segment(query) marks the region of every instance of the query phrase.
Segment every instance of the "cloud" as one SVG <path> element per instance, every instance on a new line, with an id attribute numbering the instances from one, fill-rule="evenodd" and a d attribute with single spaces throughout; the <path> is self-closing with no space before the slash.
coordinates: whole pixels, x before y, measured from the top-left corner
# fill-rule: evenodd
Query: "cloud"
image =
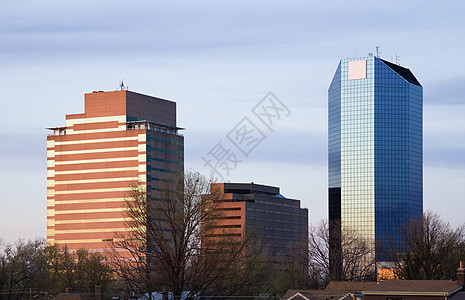
<path id="1" fill-rule="evenodd" d="M 465 105 L 465 95 L 464 91 L 465 81 L 465 77 L 459 77 L 457 78 L 451 78 L 447 80 L 441 81 L 439 80 L 431 82 L 426 86 L 424 88 L 424 100 L 425 104 L 456 105 L 456 104 Z"/>
<path id="2" fill-rule="evenodd" d="M 203 157 L 208 158 L 208 154 L 217 143 L 219 142 L 237 156 L 244 164 L 253 163 L 259 163 L 274 164 L 278 162 L 282 163 L 311 165 L 317 167 L 326 167 L 327 163 L 327 137 L 325 133 L 313 133 L 308 130 L 294 130 L 292 131 L 280 129 L 272 133 L 264 131 L 266 138 L 262 141 L 246 156 L 226 137 L 227 133 L 223 134 L 209 134 L 206 132 L 196 134 L 192 133 L 186 135 L 185 146 L 185 153 L 186 165 L 199 163 Z M 206 136 L 211 136 L 210 140 Z"/>
<path id="3" fill-rule="evenodd" d="M 424 151 L 424 163 L 426 167 L 438 167 L 456 169 L 461 169 L 465 170 L 465 148 L 448 147 L 446 145 L 442 147 L 426 148 Z"/>
<path id="4" fill-rule="evenodd" d="M 357 5 L 352 2 L 341 2 L 337 5 L 297 1 L 288 1 L 284 3 L 269 1 L 252 1 L 248 2 L 222 1 L 181 2 L 174 4 L 165 2 L 137 1 L 129 3 L 122 1 L 87 1 L 71 2 L 61 1 L 35 2 L 15 1 L 15 4 L 8 4 L 0 13 L 0 33 L 2 33 L 2 54 L 15 57 L 32 51 L 44 58 L 55 59 L 66 53 L 64 60 L 71 54 L 81 57 L 96 54 L 100 57 L 105 57 L 109 53 L 187 51 L 198 49 L 217 49 L 258 46 L 262 47 L 289 44 L 308 44 L 315 48 L 320 48 L 337 41 L 352 50 L 354 36 L 347 33 L 357 32 L 356 37 L 360 48 L 365 54 L 370 50 L 362 50 L 366 41 L 380 32 L 389 31 L 404 30 L 407 23 L 410 30 L 424 29 L 421 25 L 426 19 L 429 9 L 424 6 L 420 9 L 414 4 L 393 5 L 389 7 L 382 5 Z M 398 9 L 417 12 L 399 21 Z M 328 53 L 328 49 L 318 54 L 325 57 Z M 381 6 L 383 14 L 378 13 Z M 340 51 L 340 47 L 331 47 Z M 376 22 L 376 30 L 372 25 Z"/>
<path id="5" fill-rule="evenodd" d="M 0 160 L 3 170 L 32 169 L 36 170 L 41 169 L 45 172 L 46 160 L 46 139 L 45 135 L 24 134 L 24 133 L 19 132 L 15 134 L 5 133 L 0 133 L 0 139 L 2 142 L 2 147 L 0 147 Z"/>
<path id="6" fill-rule="evenodd" d="M 463 188 L 463 184 L 465 181 L 465 168 L 460 169 L 447 167 L 431 166 L 425 166 L 424 171 L 424 210 L 432 210 L 437 213 L 439 213 L 443 219 L 448 221 L 454 226 L 456 226 L 464 223 L 463 214 Z"/>

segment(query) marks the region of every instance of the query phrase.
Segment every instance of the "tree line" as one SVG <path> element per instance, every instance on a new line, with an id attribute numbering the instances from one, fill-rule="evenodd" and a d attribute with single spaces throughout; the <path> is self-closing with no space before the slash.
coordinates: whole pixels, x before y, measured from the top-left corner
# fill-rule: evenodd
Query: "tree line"
<path id="1" fill-rule="evenodd" d="M 0 299 L 47 299 L 68 287 L 74 291 L 92 293 L 96 285 L 103 286 L 104 298 L 115 296 L 136 298 L 149 297 L 153 292 L 170 293 L 176 298 L 182 297 L 195 298 L 206 295 L 229 296 L 257 296 L 280 297 L 289 289 L 312 289 L 323 288 L 332 280 L 376 280 L 376 263 L 372 254 L 372 247 L 366 240 L 347 230 L 341 233 L 343 269 L 340 273 L 334 274 L 330 267 L 329 249 L 331 245 L 328 221 L 323 221 L 310 227 L 308 238 L 301 250 L 277 256 L 268 254 L 267 245 L 262 244 L 252 234 L 237 236 L 234 230 L 219 222 L 224 213 L 220 207 L 221 191 L 210 190 L 214 179 L 205 177 L 194 171 L 187 171 L 183 177 L 162 181 L 154 193 L 146 191 L 143 185 L 131 188 L 128 196 L 126 211 L 127 226 L 130 230 L 114 238 L 111 252 L 90 252 L 84 249 L 69 251 L 65 245 L 47 244 L 44 240 L 18 241 L 15 245 L 0 243 Z M 454 228 L 435 214 L 427 211 L 422 219 L 414 222 L 401 234 L 405 246 L 402 250 L 391 248 L 389 259 L 394 264 L 396 275 L 401 279 L 454 279 L 458 261 L 465 260 L 465 230 L 463 225 Z"/>
<path id="2" fill-rule="evenodd" d="M 3 243 L 3 249 L 0 253 L 0 299 L 48 298 L 68 288 L 75 292 L 92 293 L 96 284 L 103 287 L 104 297 L 117 296 L 124 298 L 149 298 L 153 292 L 166 292 L 178 297 L 196 298 L 201 295 L 234 296 L 256 296 L 261 295 L 280 296 L 290 287 L 303 288 L 307 286 L 307 265 L 302 265 L 306 251 L 290 257 L 268 255 L 268 247 L 250 235 L 238 236 L 227 226 L 219 224 L 224 212 L 220 207 L 221 191 L 211 190 L 211 184 L 216 181 L 212 178 L 207 178 L 194 171 L 186 171 L 184 176 L 161 181 L 153 193 L 142 184 L 130 188 L 126 203 L 126 226 L 131 230 L 115 236 L 109 252 L 90 252 L 84 249 L 70 251 L 65 245 L 47 244 L 44 240 L 20 241 L 13 245 Z"/>
<path id="3" fill-rule="evenodd" d="M 393 270 L 394 276 L 399 279 L 410 280 L 446 280 L 455 279 L 457 269 L 460 261 L 465 261 L 465 224 L 460 225 L 454 228 L 447 222 L 441 219 L 439 215 L 427 210 L 423 215 L 421 219 L 411 220 L 409 224 L 403 228 L 399 235 L 401 243 L 387 240 L 387 247 L 378 247 L 387 249 L 388 253 L 383 253 L 388 263 L 388 267 Z M 310 273 L 317 277 L 321 287 L 333 280 L 356 281 L 377 280 L 377 267 L 372 248 L 381 245 L 373 245 L 349 230 L 343 230 L 339 238 L 342 245 L 341 249 L 342 269 L 335 273 L 334 269 L 330 267 L 329 249 L 332 241 L 329 236 L 330 228 L 328 221 L 322 221 L 316 226 L 311 227 L 309 237 L 309 254 L 310 262 L 309 267 Z"/>
<path id="4" fill-rule="evenodd" d="M 109 288 L 112 281 L 112 269 L 105 261 L 104 257 L 98 253 L 92 253 L 84 249 L 73 252 L 69 251 L 66 246 L 62 247 L 55 244 L 47 245 L 44 239 L 39 238 L 29 241 L 20 240 L 14 244 L 0 243 L 0 300 L 25 299 L 49 299 L 67 288 L 77 291 L 92 293 L 96 285 L 104 286 Z"/>

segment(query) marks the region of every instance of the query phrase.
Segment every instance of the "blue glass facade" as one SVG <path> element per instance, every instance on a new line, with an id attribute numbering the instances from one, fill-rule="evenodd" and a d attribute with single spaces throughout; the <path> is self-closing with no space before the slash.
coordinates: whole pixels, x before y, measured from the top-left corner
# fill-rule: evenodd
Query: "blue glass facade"
<path id="1" fill-rule="evenodd" d="M 376 260 L 384 260 L 388 249 L 388 244 L 393 242 L 401 247 L 399 234 L 404 224 L 413 218 L 420 218 L 422 213 L 422 88 L 420 84 L 409 70 L 373 56 L 363 58 L 347 59 L 341 60 L 329 89 L 328 97 L 329 103 L 329 217 L 331 221 L 338 221 L 342 230 L 349 229 L 370 242 L 376 251 Z"/>

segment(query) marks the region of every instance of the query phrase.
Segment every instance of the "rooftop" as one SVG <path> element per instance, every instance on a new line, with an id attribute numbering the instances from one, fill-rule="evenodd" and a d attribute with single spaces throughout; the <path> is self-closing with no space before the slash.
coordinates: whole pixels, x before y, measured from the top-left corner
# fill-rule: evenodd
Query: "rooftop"
<path id="1" fill-rule="evenodd" d="M 386 294 L 393 295 L 419 294 L 424 295 L 449 295 L 458 291 L 462 289 L 462 285 L 459 285 L 457 281 L 443 280 L 387 280 L 381 282 L 377 285 L 371 288 L 366 288 L 362 293 L 366 295 L 382 295 Z"/>
<path id="2" fill-rule="evenodd" d="M 413 74 L 409 69 L 392 63 L 382 59 L 380 59 L 380 60 L 399 75 L 409 82 L 416 85 L 421 86 L 421 85 L 414 75 Z"/>
<path id="3" fill-rule="evenodd" d="M 308 299 L 313 300 L 340 299 L 352 299 L 352 295 L 351 297 L 350 294 L 360 294 L 363 289 L 369 289 L 377 285 L 377 282 L 369 282 L 343 281 L 333 281 L 328 284 L 325 290 L 288 290 L 282 299 L 285 300 L 304 300 Z"/>
<path id="4" fill-rule="evenodd" d="M 281 190 L 277 187 L 258 184 L 252 182 L 250 183 L 224 183 L 224 191 L 225 193 L 248 194 L 256 194 L 254 193 L 274 196 L 278 196 L 280 191 Z"/>

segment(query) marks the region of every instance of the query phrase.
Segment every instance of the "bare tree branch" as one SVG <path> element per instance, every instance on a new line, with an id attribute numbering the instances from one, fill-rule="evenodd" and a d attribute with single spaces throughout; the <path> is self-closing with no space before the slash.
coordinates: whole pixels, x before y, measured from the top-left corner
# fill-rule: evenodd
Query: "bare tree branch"
<path id="1" fill-rule="evenodd" d="M 143 185 L 133 187 L 127 200 L 126 224 L 130 231 L 115 238 L 112 259 L 120 277 L 124 279 L 130 292 L 139 295 L 149 295 L 153 292 L 172 292 L 175 297 L 179 297 L 183 291 L 188 293 L 188 297 L 193 297 L 210 292 L 224 292 L 224 282 L 235 278 L 235 286 L 244 286 L 250 278 L 239 280 L 238 272 L 242 272 L 246 263 L 253 263 L 250 246 L 246 252 L 246 244 L 250 243 L 250 237 L 238 239 L 228 233 L 227 229 L 218 227 L 218 221 L 223 212 L 218 208 L 222 195 L 220 191 L 210 190 L 213 178 L 208 179 L 194 171 L 187 171 L 184 175 L 160 182 L 157 192 L 146 191 Z M 238 291 L 232 284 L 227 293 L 233 293 Z"/>
<path id="2" fill-rule="evenodd" d="M 462 225 L 454 229 L 449 224 L 440 219 L 439 215 L 429 212 L 425 212 L 421 220 L 413 220 L 408 227 L 404 228 L 402 233 L 403 245 L 403 249 L 396 249 L 391 242 L 391 260 L 395 263 L 397 276 L 403 279 L 422 280 L 449 279 L 454 278 L 456 272 L 457 262 L 465 259 L 465 227 Z"/>
<path id="3" fill-rule="evenodd" d="M 340 255 L 342 264 L 340 273 L 335 274 L 331 267 L 329 251 L 332 243 L 329 233 L 331 225 L 325 220 L 321 220 L 317 226 L 311 226 L 309 232 L 309 263 L 310 273 L 317 277 L 323 286 L 332 280 L 366 280 L 375 278 L 375 261 L 373 249 L 367 241 L 353 232 L 347 229 L 342 229 L 339 236 L 331 238 L 337 238 L 341 243 L 341 251 Z"/>

